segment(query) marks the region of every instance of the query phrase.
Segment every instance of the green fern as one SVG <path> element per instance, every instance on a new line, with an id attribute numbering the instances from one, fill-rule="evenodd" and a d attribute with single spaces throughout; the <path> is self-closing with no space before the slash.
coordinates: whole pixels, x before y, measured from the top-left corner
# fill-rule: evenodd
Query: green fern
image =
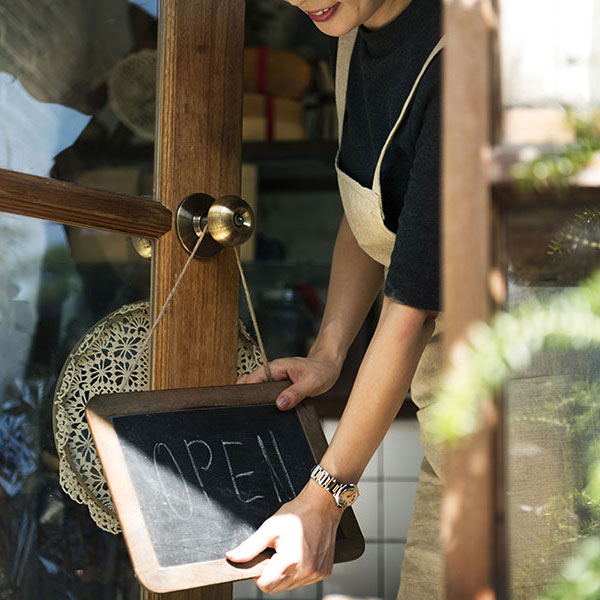
<path id="1" fill-rule="evenodd" d="M 577 117 L 574 112 L 567 110 L 567 122 L 575 132 L 575 141 L 553 152 L 546 152 L 540 154 L 528 163 L 515 165 L 511 173 L 525 191 L 538 190 L 553 187 L 560 193 L 564 193 L 568 188 L 570 179 L 587 166 L 590 162 L 595 152 L 600 151 L 600 112 L 596 112 L 588 118 Z"/>
<path id="2" fill-rule="evenodd" d="M 481 422 L 481 401 L 497 390 L 513 374 L 528 367 L 536 354 L 545 349 L 560 348 L 578 349 L 600 345 L 600 270 L 580 286 L 566 291 L 544 302 L 537 300 L 524 302 L 511 312 L 497 314 L 489 325 L 480 324 L 472 328 L 468 334 L 468 342 L 456 353 L 457 361 L 446 373 L 439 390 L 430 429 L 439 441 L 451 444 L 475 432 Z M 600 385 L 592 384 L 576 391 L 572 396 L 559 400 L 553 405 L 553 409 L 564 408 L 565 419 L 553 416 L 552 423 L 563 427 L 575 439 L 589 447 L 590 467 L 586 486 L 574 492 L 574 498 L 561 498 L 566 502 L 577 507 L 580 518 L 576 528 L 567 522 L 557 521 L 556 526 L 569 536 L 569 542 L 598 531 L 600 527 L 600 440 L 590 439 L 590 430 L 597 432 L 595 424 L 597 407 L 600 403 Z M 577 555 L 567 563 L 562 577 L 541 600 L 598 600 L 600 596 L 600 537 L 591 535 L 581 542 Z M 560 519 L 559 511 L 550 511 L 548 518 Z M 566 413 L 575 417 L 566 425 Z M 526 418 L 544 420 L 542 416 Z"/>

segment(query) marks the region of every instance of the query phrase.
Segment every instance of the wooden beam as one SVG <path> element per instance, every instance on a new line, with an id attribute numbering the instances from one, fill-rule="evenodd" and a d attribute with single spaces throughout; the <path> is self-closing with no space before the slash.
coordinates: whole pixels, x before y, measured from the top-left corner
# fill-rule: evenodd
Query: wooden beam
<path id="1" fill-rule="evenodd" d="M 174 592 L 167 594 L 156 594 L 143 589 L 142 596 L 143 600 L 221 600 L 232 597 L 233 584 L 223 584 L 218 586 L 210 586 L 203 588 Z"/>
<path id="2" fill-rule="evenodd" d="M 444 56 L 443 103 L 443 182 L 442 186 L 443 260 L 443 298 L 445 318 L 444 356 L 449 357 L 472 323 L 488 319 L 491 305 L 487 284 L 491 261 L 491 207 L 489 175 L 491 157 L 493 72 L 491 59 L 493 36 L 496 20 L 491 0 L 445 0 L 444 26 L 447 43 Z M 486 423 L 478 434 L 446 453 L 445 489 L 442 510 L 442 539 L 446 557 L 446 598 L 450 600 L 495 599 L 494 496 L 496 477 L 495 446 L 495 407 L 491 399 L 486 407 Z"/>
<path id="3" fill-rule="evenodd" d="M 492 188 L 492 196 L 495 203 L 504 209 L 515 208 L 520 208 L 524 209 L 536 207 L 563 209 L 570 209 L 574 210 L 597 205 L 600 200 L 600 186 L 571 185 L 567 188 L 561 189 L 550 187 L 543 189 L 527 191 L 520 189 L 516 182 L 496 182 Z"/>
<path id="4" fill-rule="evenodd" d="M 161 3 L 159 69 L 160 88 L 156 170 L 158 199 L 174 212 L 186 195 L 200 191 L 215 196 L 240 193 L 243 48 L 244 32 L 244 0 L 179 0 Z M 235 382 L 237 358 L 238 278 L 233 249 L 226 249 L 212 259 L 193 261 L 155 335 L 152 350 L 152 389 L 162 389 L 226 384 Z M 159 240 L 153 263 L 153 309 L 155 318 L 188 257 L 174 233 L 170 232 Z M 146 599 L 168 598 L 172 600 L 226 600 L 231 598 L 232 584 L 162 595 L 147 594 Z"/>
<path id="5" fill-rule="evenodd" d="M 158 238 L 171 229 L 171 212 L 159 203 L 155 201 L 98 189 L 85 187 L 67 182 L 0 169 L 0 211 L 16 214 L 77 226 L 149 238 Z"/>

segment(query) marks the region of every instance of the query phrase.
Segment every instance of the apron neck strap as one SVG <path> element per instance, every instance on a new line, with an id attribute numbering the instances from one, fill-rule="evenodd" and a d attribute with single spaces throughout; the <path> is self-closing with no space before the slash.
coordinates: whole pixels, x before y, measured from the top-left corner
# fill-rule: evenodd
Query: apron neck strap
<path id="1" fill-rule="evenodd" d="M 380 174 L 384 157 L 388 147 L 394 135 L 398 129 L 402 121 L 420 82 L 430 64 L 437 55 L 443 48 L 445 44 L 445 39 L 443 36 L 429 55 L 422 67 L 404 104 L 394 127 L 391 131 L 383 147 L 378 160 L 374 174 L 373 181 L 373 191 L 379 195 L 381 194 Z"/>
<path id="2" fill-rule="evenodd" d="M 338 145 L 341 145 L 344 118 L 346 102 L 348 75 L 352 54 L 359 28 L 355 28 L 338 39 L 336 70 L 335 92 L 338 123 Z"/>

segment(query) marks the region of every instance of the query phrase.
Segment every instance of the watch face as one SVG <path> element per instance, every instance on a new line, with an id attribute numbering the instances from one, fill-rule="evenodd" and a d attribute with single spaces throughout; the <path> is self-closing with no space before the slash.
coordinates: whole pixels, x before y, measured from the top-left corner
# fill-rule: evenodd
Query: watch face
<path id="1" fill-rule="evenodd" d="M 349 506 L 353 504 L 358 497 L 359 493 L 358 488 L 354 485 L 348 485 L 339 491 L 338 498 L 337 498 L 339 506 L 344 508 Z"/>

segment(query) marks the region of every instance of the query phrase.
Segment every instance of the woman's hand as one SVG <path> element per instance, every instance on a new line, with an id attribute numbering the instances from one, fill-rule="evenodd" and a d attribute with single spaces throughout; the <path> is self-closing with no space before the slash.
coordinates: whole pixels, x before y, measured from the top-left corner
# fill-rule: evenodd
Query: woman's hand
<path id="1" fill-rule="evenodd" d="M 294 500 L 285 504 L 250 537 L 236 548 L 226 553 L 227 558 L 234 562 L 247 562 L 267 548 L 274 548 L 275 554 L 268 560 L 261 576 L 256 579 L 256 584 L 262 591 L 270 594 L 311 584 L 326 578 L 331 574 L 334 556 L 336 533 L 343 510 L 337 507 L 330 493 L 324 490 L 310 480 L 303 490 Z"/>
<path id="2" fill-rule="evenodd" d="M 305 398 L 319 395 L 327 391 L 334 385 L 338 378 L 341 370 L 341 361 L 332 359 L 321 353 L 312 353 L 306 358 L 296 357 L 279 359 L 268 362 L 274 381 L 292 380 L 292 385 L 281 392 L 276 400 L 276 405 L 282 410 L 287 410 L 293 408 Z M 268 381 L 265 370 L 262 366 L 251 373 L 242 375 L 238 378 L 237 383 L 262 383 Z"/>

